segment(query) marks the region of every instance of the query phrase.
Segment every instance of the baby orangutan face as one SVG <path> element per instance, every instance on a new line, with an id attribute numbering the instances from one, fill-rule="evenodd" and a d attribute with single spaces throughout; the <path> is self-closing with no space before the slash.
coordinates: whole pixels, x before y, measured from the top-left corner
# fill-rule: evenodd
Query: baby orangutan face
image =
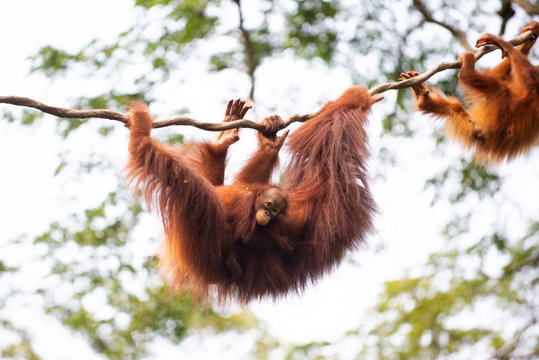
<path id="1" fill-rule="evenodd" d="M 286 197 L 285 197 L 283 192 L 278 188 L 270 188 L 262 193 L 255 201 L 255 215 L 257 224 L 261 226 L 265 226 L 273 219 L 286 207 L 287 203 Z"/>

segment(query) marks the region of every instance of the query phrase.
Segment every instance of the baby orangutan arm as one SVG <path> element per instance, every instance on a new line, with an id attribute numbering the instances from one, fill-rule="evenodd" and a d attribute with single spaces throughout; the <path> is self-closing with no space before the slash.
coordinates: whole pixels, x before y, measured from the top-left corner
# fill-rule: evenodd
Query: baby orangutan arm
<path id="1" fill-rule="evenodd" d="M 239 140 L 239 129 L 236 128 L 223 131 L 219 133 L 214 141 L 210 143 L 206 141 L 195 146 L 193 150 L 194 154 L 190 156 L 189 160 L 194 167 L 207 179 L 215 186 L 222 185 L 224 181 L 224 177 L 226 164 L 226 159 L 229 146 Z M 244 100 L 236 99 L 228 102 L 223 122 L 229 122 L 243 118 L 251 106 L 246 104 Z"/>
<path id="2" fill-rule="evenodd" d="M 274 170 L 278 164 L 278 155 L 279 151 L 282 147 L 289 132 L 288 130 L 280 137 L 276 136 L 276 132 L 285 124 L 279 115 L 273 115 L 263 119 L 261 123 L 265 125 L 267 130 L 266 132 L 258 132 L 257 134 L 259 147 L 239 173 L 235 176 L 235 182 L 239 182 L 251 184 L 255 183 L 260 184 L 267 184 Z"/>

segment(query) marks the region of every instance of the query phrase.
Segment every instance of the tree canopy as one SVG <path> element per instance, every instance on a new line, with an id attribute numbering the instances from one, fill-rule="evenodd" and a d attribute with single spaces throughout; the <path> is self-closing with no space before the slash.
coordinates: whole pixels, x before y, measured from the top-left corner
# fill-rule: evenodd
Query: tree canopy
<path id="1" fill-rule="evenodd" d="M 64 329 L 58 337 L 74 341 L 65 348 L 93 359 L 128 359 L 161 358 L 178 353 L 186 358 L 211 357 L 270 359 L 422 359 L 426 358 L 531 359 L 539 356 L 538 293 L 539 231 L 538 151 L 496 168 L 474 163 L 472 154 L 449 142 L 438 124 L 414 112 L 409 90 L 388 90 L 370 118 L 371 173 L 374 180 L 374 195 L 382 211 L 377 221 L 377 234 L 370 239 L 370 247 L 351 254 L 347 262 L 321 286 L 332 303 L 312 307 L 305 320 L 286 312 L 286 303 L 254 305 L 252 311 L 235 307 L 215 308 L 191 302 L 190 294 L 170 294 L 155 267 L 160 227 L 123 183 L 121 170 L 127 155 L 127 133 L 122 124 L 102 119 L 58 118 L 33 110 L 1 104 L 3 155 L 10 160 L 3 172 L 6 181 L 13 177 L 20 186 L 5 186 L 1 194 L 8 198 L 6 214 L 18 204 L 44 215 L 16 220 L 4 219 L 9 236 L 0 242 L 0 355 L 8 359 L 57 359 L 67 351 L 44 345 L 53 330 Z M 487 0 L 401 1 L 275 0 L 123 0 L 127 13 L 112 13 L 127 27 L 112 33 L 113 23 L 95 21 L 96 38 L 65 48 L 49 38 L 27 55 L 28 77 L 17 79 L 19 90 L 27 84 L 46 82 L 39 94 L 29 88 L 24 95 L 72 109 L 108 109 L 122 113 L 130 100 L 146 100 L 158 118 L 184 116 L 218 122 L 228 98 L 250 97 L 254 103 L 254 120 L 275 112 L 283 116 L 312 113 L 353 83 L 371 87 L 396 81 L 402 71 L 413 69 L 423 72 L 442 62 L 455 61 L 482 33 L 497 33 L 507 39 L 517 36 L 520 28 L 539 15 L 539 7 L 532 1 Z M 213 135 L 180 126 L 154 131 L 161 140 L 176 143 Z M 447 94 L 458 94 L 456 71 L 447 69 L 427 81 Z M 51 2 L 49 12 L 40 14 L 39 23 L 25 25 L 33 36 L 57 12 L 66 4 Z M 241 162 L 241 154 L 252 150 L 248 143 L 253 130 L 243 129 L 246 144 L 228 162 Z M 47 152 L 55 155 L 55 165 L 45 170 L 35 160 Z M 478 62 L 484 68 L 500 61 L 496 51 Z M 274 330 L 288 327 L 303 336 L 287 337 Z M 95 4 L 95 16 L 109 11 L 105 2 Z M 1 87 L 1 95 L 12 95 L 9 82 Z M 81 28 L 62 28 L 77 38 Z M 529 56 L 538 65 L 537 47 Z M 346 324 L 331 332 L 332 322 Z M 71 12 L 64 15 L 77 18 L 86 14 Z M 14 31 L 12 36 L 22 42 L 24 36 Z M 33 321 L 20 319 L 27 311 Z M 310 289 L 311 299 L 321 294 Z M 16 14 L 21 23 L 27 14 Z M 16 163 L 27 169 L 10 168 Z M 208 342 L 218 350 L 207 350 Z"/>

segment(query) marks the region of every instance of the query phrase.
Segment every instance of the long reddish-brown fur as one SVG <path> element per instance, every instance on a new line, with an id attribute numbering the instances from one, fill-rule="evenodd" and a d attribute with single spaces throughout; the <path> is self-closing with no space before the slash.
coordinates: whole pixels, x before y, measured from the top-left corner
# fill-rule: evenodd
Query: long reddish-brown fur
<path id="1" fill-rule="evenodd" d="M 478 161 L 483 162 L 497 163 L 514 158 L 527 151 L 539 141 L 539 67 L 532 65 L 527 55 L 539 35 L 539 22 L 533 21 L 522 29 L 522 33 L 531 30 L 535 35 L 516 49 L 509 43 L 499 37 L 487 34 L 479 38 L 476 46 L 495 45 L 501 49 L 506 58 L 494 68 L 480 71 L 475 70 L 475 57 L 472 52 L 464 53 L 460 58 L 462 65 L 459 75 L 459 82 L 470 105 L 467 110 L 456 97 L 443 97 L 435 88 L 431 93 L 425 83 L 413 87 L 418 108 L 424 113 L 434 115 L 444 119 L 448 133 L 467 148 L 475 148 L 475 156 Z M 401 79 L 406 79 L 419 75 L 414 70 L 403 74 Z"/>
<path id="2" fill-rule="evenodd" d="M 200 145 L 195 157 L 185 157 L 178 151 L 150 138 L 152 119 L 145 104 L 132 104 L 128 115 L 131 133 L 129 144 L 131 156 L 127 166 L 129 178 L 142 190 L 149 205 L 157 210 L 164 224 L 166 239 L 161 263 L 168 273 L 170 286 L 190 289 L 204 299 L 213 294 L 220 300 L 234 298 L 243 303 L 266 297 L 275 299 L 290 293 L 299 291 L 335 267 L 348 251 L 363 243 L 367 234 L 373 230 L 373 216 L 376 211 L 376 205 L 370 193 L 366 162 L 369 155 L 365 127 L 371 106 L 377 100 L 369 96 L 366 88 L 357 86 L 350 88 L 336 100 L 326 104 L 318 115 L 305 123 L 290 136 L 288 145 L 291 153 L 291 159 L 285 173 L 285 184 L 281 187 L 288 203 L 284 211 L 266 226 L 257 226 L 254 214 L 255 198 L 271 186 L 267 183 L 277 164 L 280 145 L 269 146 L 261 141 L 258 149 L 230 185 L 223 185 L 224 163 L 229 143 L 218 146 L 208 142 Z M 236 260 L 240 267 L 242 276 L 233 276 L 230 264 Z"/>

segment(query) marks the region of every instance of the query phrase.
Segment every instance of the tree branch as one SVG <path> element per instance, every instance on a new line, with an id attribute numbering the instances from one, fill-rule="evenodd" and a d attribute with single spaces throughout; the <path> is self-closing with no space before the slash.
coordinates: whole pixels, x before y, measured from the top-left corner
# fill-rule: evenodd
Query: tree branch
<path id="1" fill-rule="evenodd" d="M 500 10 L 496 12 L 502 19 L 502 23 L 501 23 L 499 35 L 502 36 L 505 32 L 506 27 L 507 23 L 516 13 L 512 6 L 513 2 L 510 0 L 501 0 L 501 8 Z"/>
<path id="2" fill-rule="evenodd" d="M 397 82 L 380 84 L 369 90 L 369 94 L 372 95 L 378 94 L 390 90 L 396 90 L 410 87 L 416 85 L 425 81 L 437 73 L 449 69 L 458 69 L 463 65 L 459 60 L 454 62 L 442 62 L 426 72 L 407 80 Z M 519 45 L 533 36 L 532 31 L 527 31 L 508 41 L 514 46 Z M 474 52 L 476 60 L 479 59 L 486 54 L 498 49 L 496 46 L 486 46 Z"/>
<path id="3" fill-rule="evenodd" d="M 526 0 L 512 0 L 512 2 L 518 5 L 525 10 L 528 15 L 538 15 L 539 13 L 539 5 L 538 5 Z"/>
<path id="4" fill-rule="evenodd" d="M 517 346 L 521 340 L 522 334 L 529 328 L 533 326 L 537 323 L 537 321 L 534 316 L 529 323 L 528 323 L 522 328 L 517 331 L 512 339 L 507 342 L 502 346 L 498 349 L 496 351 L 493 356 L 493 359 L 508 359 Z"/>
<path id="5" fill-rule="evenodd" d="M 251 40 L 250 33 L 246 29 L 244 25 L 244 18 L 240 0 L 233 0 L 236 4 L 238 9 L 239 23 L 239 29 L 241 33 L 243 39 L 244 51 L 246 59 L 247 67 L 247 75 L 249 76 L 251 84 L 249 95 L 249 99 L 254 100 L 255 84 L 255 74 L 257 64 L 254 53 L 253 44 Z"/>
<path id="6" fill-rule="evenodd" d="M 0 96 L 0 103 L 6 103 L 14 105 L 34 108 L 55 116 L 66 118 L 101 118 L 122 121 L 125 125 L 126 119 L 125 115 L 109 110 L 94 109 L 92 110 L 80 110 L 65 108 L 50 106 L 26 97 L 12 96 Z"/>
<path id="7" fill-rule="evenodd" d="M 5 103 L 14 105 L 34 108 L 46 113 L 63 118 L 101 118 L 119 121 L 127 126 L 127 119 L 126 115 L 115 111 L 103 109 L 87 110 L 80 110 L 50 106 L 29 98 L 16 96 L 0 96 L 0 103 Z M 184 125 L 193 126 L 203 130 L 214 131 L 219 131 L 237 128 L 251 128 L 260 131 L 266 130 L 263 125 L 250 120 L 243 119 L 224 123 L 206 123 L 184 116 L 155 121 L 152 128 L 158 128 L 176 125 Z M 442 62 L 426 72 L 408 80 L 397 82 L 380 84 L 369 90 L 371 96 L 390 90 L 395 90 L 407 88 L 425 81 L 436 73 L 449 69 L 456 69 L 460 68 L 462 64 L 458 61 L 454 62 Z M 308 120 L 317 115 L 320 111 L 303 115 L 295 114 L 288 117 L 284 124 L 283 129 L 295 122 L 303 122 Z M 532 31 L 528 31 L 508 41 L 515 46 L 525 41 L 533 35 Z M 497 49 L 495 46 L 486 46 L 475 52 L 476 59 L 480 58 L 484 55 Z"/>
<path id="8" fill-rule="evenodd" d="M 472 51 L 473 49 L 471 45 L 470 45 L 468 41 L 465 33 L 459 29 L 449 24 L 439 21 L 434 18 L 432 14 L 420 0 L 412 0 L 415 7 L 424 17 L 425 21 L 434 23 L 450 31 L 454 36 L 458 38 L 462 46 L 468 51 Z"/>
<path id="9" fill-rule="evenodd" d="M 0 103 L 5 103 L 14 105 L 34 108 L 55 116 L 65 118 L 100 118 L 120 121 L 127 126 L 127 115 L 110 110 L 103 109 L 85 110 L 80 110 L 50 106 L 29 98 L 16 96 L 0 96 Z M 237 128 L 251 128 L 260 131 L 266 131 L 265 125 L 247 119 L 231 121 L 224 123 L 207 123 L 196 120 L 186 116 L 178 116 L 162 120 L 154 121 L 153 128 L 160 128 L 175 125 L 184 125 L 193 126 L 203 130 L 214 131 L 219 131 Z M 284 124 L 283 128 L 288 126 L 294 122 L 303 122 L 315 116 L 317 112 L 303 115 L 295 114 L 288 117 Z"/>
<path id="10" fill-rule="evenodd" d="M 536 254 L 536 255 L 528 259 L 522 263 L 509 269 L 505 270 L 502 276 L 504 278 L 506 278 L 512 276 L 516 273 L 522 270 L 523 268 L 528 267 L 537 267 L 538 264 L 539 266 L 539 254 Z"/>

